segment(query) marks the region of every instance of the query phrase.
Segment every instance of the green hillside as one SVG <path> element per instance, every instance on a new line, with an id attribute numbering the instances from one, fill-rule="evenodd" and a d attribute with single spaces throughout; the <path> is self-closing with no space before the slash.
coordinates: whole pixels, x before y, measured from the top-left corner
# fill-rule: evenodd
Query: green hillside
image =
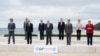
<path id="1" fill-rule="evenodd" d="M 96 30 L 100 30 L 100 22 L 98 22 L 98 23 L 94 25 L 95 29 Z"/>

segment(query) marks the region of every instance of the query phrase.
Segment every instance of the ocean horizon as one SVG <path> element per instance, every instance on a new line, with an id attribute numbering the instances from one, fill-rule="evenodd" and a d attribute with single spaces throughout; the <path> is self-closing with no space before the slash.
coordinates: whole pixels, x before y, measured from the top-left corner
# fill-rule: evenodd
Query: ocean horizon
<path id="1" fill-rule="evenodd" d="M 5 36 L 3 35 L 8 34 L 8 29 L 6 28 L 0 28 L 0 36 Z M 15 30 L 15 34 L 24 34 L 25 33 L 23 28 L 16 28 Z M 55 27 L 52 32 L 54 34 L 58 34 L 59 33 L 57 27 Z M 38 28 L 34 28 L 33 33 L 34 34 L 39 34 Z M 74 27 L 73 32 L 74 33 L 76 33 L 76 29 Z M 82 33 L 85 33 L 85 31 L 86 30 L 82 29 Z M 95 31 L 96 31 L 96 30 L 95 29 Z M 45 35 L 45 32 L 44 33 Z"/>

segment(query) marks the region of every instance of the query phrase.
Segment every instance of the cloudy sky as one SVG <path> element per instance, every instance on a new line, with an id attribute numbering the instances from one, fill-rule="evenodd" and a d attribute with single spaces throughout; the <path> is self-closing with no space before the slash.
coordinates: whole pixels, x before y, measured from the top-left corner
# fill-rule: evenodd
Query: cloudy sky
<path id="1" fill-rule="evenodd" d="M 84 27 L 87 22 L 87 20 L 92 20 L 92 23 L 96 24 L 96 23 L 100 22 L 100 0 L 0 0 L 0 28 L 2 28 L 7 27 L 7 26 L 9 22 L 9 18 L 14 18 L 14 22 L 16 23 L 16 27 L 18 28 L 22 28 L 23 27 L 23 23 L 26 17 L 28 17 L 31 21 L 33 23 L 34 27 L 38 27 L 39 20 L 42 19 L 43 19 L 46 24 L 47 19 L 48 20 L 49 20 L 53 23 L 56 28 L 57 26 L 57 24 L 59 20 L 59 18 L 63 18 L 66 23 L 67 19 L 71 19 L 72 24 L 75 26 L 76 23 L 78 18 L 80 18 L 83 25 Z"/>

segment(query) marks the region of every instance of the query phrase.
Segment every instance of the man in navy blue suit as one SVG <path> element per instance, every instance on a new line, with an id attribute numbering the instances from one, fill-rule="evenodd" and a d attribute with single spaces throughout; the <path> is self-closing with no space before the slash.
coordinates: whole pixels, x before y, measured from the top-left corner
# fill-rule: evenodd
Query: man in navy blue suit
<path id="1" fill-rule="evenodd" d="M 59 34 L 59 40 L 63 40 L 64 38 L 64 32 L 65 24 L 62 18 L 60 18 L 60 22 L 58 22 L 58 26 Z"/>
<path id="2" fill-rule="evenodd" d="M 38 29 L 40 33 L 40 40 L 44 40 L 44 36 L 45 24 L 44 25 L 43 20 L 40 20 L 40 22 L 38 28 Z"/>
<path id="3" fill-rule="evenodd" d="M 14 45 L 15 43 L 15 39 L 14 35 L 15 29 L 16 27 L 14 21 L 13 23 L 13 18 L 10 18 L 10 23 L 8 23 L 8 27 L 9 35 L 8 40 L 8 44 L 10 44 L 10 41 L 12 35 L 13 43 Z"/>

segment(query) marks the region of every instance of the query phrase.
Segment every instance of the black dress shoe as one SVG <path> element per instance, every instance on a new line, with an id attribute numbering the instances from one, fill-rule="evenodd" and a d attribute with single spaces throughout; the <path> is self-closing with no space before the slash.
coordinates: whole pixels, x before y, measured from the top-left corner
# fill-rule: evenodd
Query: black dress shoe
<path id="1" fill-rule="evenodd" d="M 27 44 L 29 44 L 28 42 Z"/>
<path id="2" fill-rule="evenodd" d="M 91 44 L 90 44 L 91 46 L 93 45 Z"/>
<path id="3" fill-rule="evenodd" d="M 31 42 L 30 44 L 32 44 Z"/>
<path id="4" fill-rule="evenodd" d="M 50 45 L 52 45 L 51 43 Z"/>
<path id="5" fill-rule="evenodd" d="M 48 45 L 47 43 L 46 45 Z"/>
<path id="6" fill-rule="evenodd" d="M 8 44 L 10 44 L 9 42 Z"/>

